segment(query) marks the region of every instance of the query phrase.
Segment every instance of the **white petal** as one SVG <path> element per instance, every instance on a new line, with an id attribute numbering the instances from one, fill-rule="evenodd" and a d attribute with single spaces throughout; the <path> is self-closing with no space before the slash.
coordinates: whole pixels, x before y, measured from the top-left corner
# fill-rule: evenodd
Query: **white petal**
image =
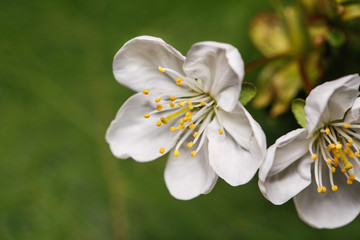
<path id="1" fill-rule="evenodd" d="M 268 150 L 264 162 L 260 168 L 259 175 L 259 187 L 264 196 L 273 203 L 278 205 L 284 203 L 304 189 L 311 181 L 311 165 L 313 161 L 308 153 L 308 141 L 306 138 L 307 133 L 306 129 L 297 129 L 279 138 Z"/>
<path id="2" fill-rule="evenodd" d="M 166 74 L 159 71 L 158 68 L 159 66 L 173 69 L 183 75 L 182 67 L 185 57 L 175 49 L 169 45 L 165 43 L 162 39 L 148 36 L 141 36 L 128 41 L 117 53 L 114 58 L 113 67 L 114 76 L 118 82 L 135 91 L 140 92 L 145 89 L 153 90 L 168 91 L 172 90 L 179 91 L 186 88 L 180 88 L 176 85 L 175 81 Z"/>
<path id="3" fill-rule="evenodd" d="M 241 84 L 244 73 L 244 63 L 237 49 L 228 44 L 213 42 L 203 42 L 193 45 L 188 53 L 184 65 L 184 70 L 189 77 L 202 79 L 205 91 L 210 93 L 216 99 L 219 106 L 227 111 L 232 110 L 238 100 L 241 88 Z"/>
<path id="4" fill-rule="evenodd" d="M 191 150 L 184 145 L 184 146 L 179 149 L 180 155 L 177 157 L 173 156 L 173 151 L 170 155 L 166 166 L 165 173 L 165 182 L 169 191 L 171 195 L 178 199 L 184 200 L 188 200 L 196 197 L 201 194 L 205 194 L 211 191 L 217 180 L 217 176 L 214 172 L 209 165 L 208 160 L 208 155 L 207 144 L 205 143 L 195 157 L 191 157 L 190 154 Z"/>
<path id="5" fill-rule="evenodd" d="M 219 134 L 218 129 L 221 128 L 218 121 L 215 118 L 208 127 L 209 151 L 209 157 L 210 163 L 215 172 L 228 183 L 233 186 L 244 184 L 251 180 L 258 169 L 264 157 L 266 149 L 266 145 L 258 142 L 254 135 L 259 134 L 265 143 L 264 134 L 259 126 L 255 126 L 256 130 L 254 128 L 250 123 L 245 109 L 238 109 L 238 111 L 231 113 L 220 110 L 219 111 L 220 118 L 224 127 L 224 134 Z"/>
<path id="6" fill-rule="evenodd" d="M 168 125 L 156 126 L 156 121 L 166 114 L 162 113 L 156 113 L 151 115 L 150 118 L 144 118 L 144 114 L 150 112 L 155 109 L 156 106 L 151 95 L 143 95 L 142 93 L 138 93 L 127 100 L 120 109 L 108 129 L 106 135 L 106 139 L 110 146 L 111 150 L 116 157 L 123 158 L 131 157 L 139 162 L 148 161 L 158 158 L 161 154 L 159 152 L 160 148 L 165 148 L 166 152 L 170 150 L 174 144 L 174 133 L 170 131 Z"/>
<path id="7" fill-rule="evenodd" d="M 335 180 L 335 182 L 338 186 L 338 192 L 333 192 L 329 188 L 326 193 L 319 194 L 314 179 L 312 184 L 305 189 L 294 198 L 295 205 L 300 218 L 311 226 L 318 228 L 334 228 L 343 226 L 351 222 L 360 212 L 360 183 L 355 182 L 351 185 L 346 184 L 346 179 L 342 175 L 339 171 L 339 175 Z M 330 186 L 327 182 L 325 186 Z"/>
<path id="8" fill-rule="evenodd" d="M 344 121 L 346 123 L 352 123 L 357 122 L 355 123 L 360 123 L 360 98 L 358 97 L 355 101 L 352 107 L 346 114 Z"/>
<path id="9" fill-rule="evenodd" d="M 357 73 L 353 75 L 349 75 L 333 81 L 327 82 L 313 89 L 307 98 L 305 107 L 306 125 L 309 132 L 309 136 L 316 130 L 324 124 L 322 123 L 327 123 L 336 120 L 342 119 L 346 111 L 352 106 L 355 99 L 359 96 L 359 92 L 360 78 Z"/>

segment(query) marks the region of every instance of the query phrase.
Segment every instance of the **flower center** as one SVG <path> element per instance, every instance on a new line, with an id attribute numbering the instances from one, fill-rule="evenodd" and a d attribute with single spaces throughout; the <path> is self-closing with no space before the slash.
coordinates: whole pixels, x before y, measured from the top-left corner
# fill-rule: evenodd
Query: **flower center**
<path id="1" fill-rule="evenodd" d="M 334 122 L 320 129 L 312 138 L 309 145 L 309 151 L 313 160 L 315 161 L 314 166 L 314 174 L 317 185 L 317 191 L 320 193 L 325 193 L 327 188 L 323 185 L 322 178 L 322 174 L 327 169 L 332 191 L 338 191 L 338 186 L 334 184 L 334 179 L 333 175 L 339 168 L 347 180 L 347 184 L 352 184 L 355 178 L 355 173 L 360 170 L 359 152 L 360 146 L 360 134 L 355 130 L 360 128 L 360 125 L 352 125 L 348 123 L 340 122 Z M 324 170 L 324 166 L 326 166 Z"/>
<path id="2" fill-rule="evenodd" d="M 194 79 L 186 77 L 171 69 L 159 67 L 158 70 L 166 74 L 171 77 L 179 88 L 184 88 L 189 91 L 174 91 L 170 93 L 168 92 L 155 91 L 157 96 L 154 100 L 157 104 L 156 109 L 149 113 L 144 114 L 144 118 L 149 118 L 154 113 L 166 112 L 168 115 L 157 120 L 155 125 L 159 127 L 170 124 L 169 131 L 174 132 L 174 139 L 178 139 L 176 146 L 175 144 L 174 156 L 179 156 L 180 154 L 179 150 L 188 138 L 193 138 L 191 141 L 187 142 L 187 148 L 195 148 L 190 154 L 190 156 L 195 156 L 202 146 L 206 137 L 207 126 L 215 116 L 222 127 L 218 129 L 219 134 L 223 134 L 223 129 L 220 117 L 217 113 L 217 104 L 214 98 L 204 91 L 201 79 Z M 150 91 L 146 88 L 143 92 L 143 94 L 148 95 Z M 163 148 L 160 148 L 159 152 L 163 154 L 167 151 Z"/>

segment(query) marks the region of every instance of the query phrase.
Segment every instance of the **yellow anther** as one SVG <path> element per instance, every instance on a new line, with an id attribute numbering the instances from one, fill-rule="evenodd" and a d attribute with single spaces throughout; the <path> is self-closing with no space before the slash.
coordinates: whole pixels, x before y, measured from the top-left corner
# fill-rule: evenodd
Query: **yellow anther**
<path id="1" fill-rule="evenodd" d="M 160 103 L 159 105 L 157 105 L 156 109 L 159 111 L 161 111 L 163 107 Z"/>
<path id="2" fill-rule="evenodd" d="M 356 155 L 352 152 L 351 152 L 348 154 L 349 158 L 354 158 L 355 156 Z"/>
<path id="3" fill-rule="evenodd" d="M 144 116 L 145 118 L 149 118 L 150 116 L 150 114 L 149 113 L 145 113 Z"/>
<path id="4" fill-rule="evenodd" d="M 203 106 L 205 106 L 205 101 L 203 100 L 199 103 Z"/>
<path id="5" fill-rule="evenodd" d="M 351 185 L 352 183 L 353 185 L 353 181 L 349 179 L 347 179 L 347 184 Z"/>
<path id="6" fill-rule="evenodd" d="M 325 186 L 322 186 L 322 193 L 326 193 L 327 190 Z"/>
<path id="7" fill-rule="evenodd" d="M 187 145 L 189 149 L 190 148 L 193 146 L 193 142 L 189 142 Z"/>
<path id="8" fill-rule="evenodd" d="M 338 150 L 342 149 L 342 145 L 339 141 L 336 145 L 336 149 Z"/>
<path id="9" fill-rule="evenodd" d="M 223 134 L 223 131 L 220 127 L 218 130 L 219 134 Z"/>
<path id="10" fill-rule="evenodd" d="M 175 107 L 175 104 L 172 102 L 170 102 L 170 106 L 171 108 Z"/>
<path id="11" fill-rule="evenodd" d="M 331 189 L 332 187 L 332 191 L 336 192 L 338 190 L 338 186 L 336 185 L 332 185 Z"/>
<path id="12" fill-rule="evenodd" d="M 181 124 L 179 125 L 178 126 L 179 129 L 183 130 L 185 127 L 185 126 Z"/>
<path id="13" fill-rule="evenodd" d="M 318 194 L 319 193 L 322 193 L 322 187 L 320 185 L 317 189 Z"/>
<path id="14" fill-rule="evenodd" d="M 196 151 L 192 151 L 190 155 L 193 157 L 196 156 Z"/>
<path id="15" fill-rule="evenodd" d="M 330 145 L 332 149 L 335 149 L 336 145 L 334 143 Z"/>
<path id="16" fill-rule="evenodd" d="M 149 94 L 149 90 L 148 89 L 144 89 L 146 90 L 143 90 L 143 94 L 148 95 Z"/>
<path id="17" fill-rule="evenodd" d="M 193 121 L 192 120 L 192 116 L 188 116 L 190 117 L 186 117 L 186 120 L 189 122 Z"/>
<path id="18" fill-rule="evenodd" d="M 355 175 L 354 174 L 350 174 L 349 177 L 349 178 L 352 182 L 355 178 Z"/>
<path id="19" fill-rule="evenodd" d="M 184 105 L 183 101 L 181 101 L 177 104 L 181 107 L 184 107 Z"/>
<path id="20" fill-rule="evenodd" d="M 174 151 L 174 156 L 177 157 L 179 156 L 179 151 L 177 150 Z"/>
<path id="21" fill-rule="evenodd" d="M 191 102 L 190 104 L 188 104 L 189 109 L 192 110 L 194 108 Z"/>
<path id="22" fill-rule="evenodd" d="M 173 101 L 177 100 L 176 99 L 174 96 L 170 96 L 170 100 Z"/>
<path id="23" fill-rule="evenodd" d="M 329 135 L 330 134 L 330 130 L 331 129 L 327 128 L 325 130 L 326 135 Z"/>
<path id="24" fill-rule="evenodd" d="M 156 123 L 157 126 L 161 126 L 161 122 L 162 123 L 159 119 Z"/>
<path id="25" fill-rule="evenodd" d="M 311 157 L 312 160 L 316 160 L 317 158 L 317 154 L 313 154 Z"/>
<path id="26" fill-rule="evenodd" d="M 346 143 L 347 148 L 348 147 L 352 147 L 353 143 L 353 141 L 350 137 L 348 140 L 348 143 Z"/>
<path id="27" fill-rule="evenodd" d="M 158 70 L 161 72 L 165 72 L 165 70 L 160 66 L 159 65 Z"/>
<path id="28" fill-rule="evenodd" d="M 161 97 L 159 97 L 155 99 L 155 103 L 156 101 L 157 103 L 161 101 Z"/>
<path id="29" fill-rule="evenodd" d="M 348 124 L 344 124 L 344 126 L 343 127 L 348 129 L 349 127 L 350 129 L 351 125 L 349 122 Z"/>
<path id="30" fill-rule="evenodd" d="M 162 123 L 167 124 L 168 123 L 168 119 L 164 117 L 161 117 L 160 119 Z"/>
<path id="31" fill-rule="evenodd" d="M 355 152 L 355 156 L 358 157 L 360 157 L 360 156 L 359 152 Z"/>
<path id="32" fill-rule="evenodd" d="M 336 169 L 337 168 L 333 167 L 331 169 L 332 173 L 335 173 Z"/>
<path id="33" fill-rule="evenodd" d="M 184 81 L 180 78 L 178 78 L 176 79 L 176 83 L 178 86 L 182 86 L 183 84 L 180 82 Z"/>
<path id="34" fill-rule="evenodd" d="M 198 136 L 198 132 L 195 132 L 193 135 L 194 139 L 195 138 Z"/>
<path id="35" fill-rule="evenodd" d="M 328 157 L 326 162 L 329 166 L 330 165 L 332 164 L 332 160 L 329 158 Z"/>
<path id="36" fill-rule="evenodd" d="M 344 168 L 342 169 L 343 173 L 345 170 L 345 172 L 353 168 L 353 166 L 348 160 L 343 151 L 340 150 L 339 153 L 341 157 L 342 162 L 345 164 Z"/>
<path id="37" fill-rule="evenodd" d="M 188 121 L 188 119 L 189 118 L 185 117 L 183 119 L 184 122 Z"/>
<path id="38" fill-rule="evenodd" d="M 186 102 L 188 105 L 191 104 L 191 99 L 188 99 Z"/>
<path id="39" fill-rule="evenodd" d="M 159 152 L 162 154 L 166 153 L 165 152 L 165 149 L 164 148 L 160 148 Z"/>
<path id="40" fill-rule="evenodd" d="M 174 132 L 178 129 L 174 126 L 173 126 L 169 128 L 171 129 L 170 130 L 173 132 Z"/>
<path id="41" fill-rule="evenodd" d="M 351 151 L 349 148 L 345 148 L 343 151 L 344 153 L 348 155 Z"/>
<path id="42" fill-rule="evenodd" d="M 347 171 L 345 167 L 340 170 L 344 173 Z"/>
<path id="43" fill-rule="evenodd" d="M 338 158 L 334 158 L 334 166 L 337 167 L 338 165 Z"/>
<path id="44" fill-rule="evenodd" d="M 190 122 L 189 127 L 190 129 L 194 129 L 196 127 L 195 124 L 191 123 Z"/>
<path id="45" fill-rule="evenodd" d="M 191 111 L 187 111 L 189 112 L 186 112 L 185 117 L 191 117 L 192 116 L 192 112 Z"/>

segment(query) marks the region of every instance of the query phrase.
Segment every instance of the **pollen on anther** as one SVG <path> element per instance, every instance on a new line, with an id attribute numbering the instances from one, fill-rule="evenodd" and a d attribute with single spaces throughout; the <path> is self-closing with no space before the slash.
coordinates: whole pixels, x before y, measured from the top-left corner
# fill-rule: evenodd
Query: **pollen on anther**
<path id="1" fill-rule="evenodd" d="M 179 125 L 178 126 L 179 129 L 183 130 L 185 127 L 185 126 L 181 124 Z"/>
<path id="2" fill-rule="evenodd" d="M 342 144 L 340 144 L 339 141 L 336 145 L 336 149 L 338 150 L 342 149 Z"/>
<path id="3" fill-rule="evenodd" d="M 181 101 L 177 104 L 181 107 L 184 107 L 184 105 L 183 101 Z"/>
<path id="4" fill-rule="evenodd" d="M 156 123 L 157 126 L 161 126 L 161 122 L 162 123 L 159 119 Z"/>
<path id="5" fill-rule="evenodd" d="M 205 101 L 203 100 L 199 103 L 203 106 L 205 106 Z"/>
<path id="6" fill-rule="evenodd" d="M 156 101 L 157 103 L 161 101 L 161 97 L 159 97 L 155 99 L 155 103 Z"/>
<path id="7" fill-rule="evenodd" d="M 332 190 L 332 191 L 336 192 L 338 190 L 338 186 L 337 185 L 333 185 L 331 186 Z"/>
<path id="8" fill-rule="evenodd" d="M 150 114 L 149 113 L 145 113 L 144 116 L 145 118 L 149 118 L 150 116 Z"/>
<path id="9" fill-rule="evenodd" d="M 175 107 L 175 104 L 172 102 L 170 102 L 170 106 L 171 108 Z"/>
<path id="10" fill-rule="evenodd" d="M 193 135 L 194 139 L 195 138 L 198 136 L 198 132 L 195 132 Z"/>
<path id="11" fill-rule="evenodd" d="M 170 96 L 170 100 L 173 101 L 177 100 L 176 99 L 174 96 Z"/>
<path id="12" fill-rule="evenodd" d="M 353 181 L 349 179 L 347 179 L 347 184 L 351 185 L 352 183 L 353 185 Z"/>
<path id="13" fill-rule="evenodd" d="M 177 157 L 179 156 L 179 151 L 177 150 L 174 151 L 174 156 Z"/>
<path id="14" fill-rule="evenodd" d="M 313 154 L 311 157 L 312 160 L 316 160 L 317 158 L 317 154 Z"/>
<path id="15" fill-rule="evenodd" d="M 359 152 L 356 152 L 354 153 L 356 157 L 360 157 L 360 156 Z"/>
<path id="16" fill-rule="evenodd" d="M 149 94 L 149 90 L 148 89 L 144 89 L 146 90 L 143 90 L 143 94 L 148 95 Z"/>
<path id="17" fill-rule="evenodd" d="M 223 131 L 220 127 L 218 130 L 219 134 L 223 134 Z"/>
<path id="18" fill-rule="evenodd" d="M 322 186 L 322 193 L 326 193 L 327 190 L 325 186 Z"/>
<path id="19" fill-rule="evenodd" d="M 352 182 L 355 178 L 355 175 L 354 174 L 350 174 L 349 177 L 349 178 Z"/>
<path id="20" fill-rule="evenodd" d="M 337 168 L 333 167 L 331 169 L 332 173 L 335 173 L 336 169 Z"/>
<path id="21" fill-rule="evenodd" d="M 173 132 L 174 132 L 178 129 L 174 126 L 173 126 L 169 128 L 171 129 L 170 130 Z"/>
<path id="22" fill-rule="evenodd" d="M 190 155 L 193 157 L 196 156 L 196 151 L 192 151 Z"/>
<path id="23" fill-rule="evenodd" d="M 191 123 L 190 122 L 189 127 L 190 129 L 194 129 L 196 127 L 195 124 Z"/>
<path id="24" fill-rule="evenodd" d="M 327 163 L 329 165 L 331 165 L 332 162 L 330 158 L 327 158 L 326 164 Z"/>
<path id="25" fill-rule="evenodd" d="M 157 105 L 156 109 L 159 111 L 161 111 L 163 107 L 160 103 L 159 105 Z"/>
<path id="26" fill-rule="evenodd" d="M 317 192 L 320 193 L 322 192 L 322 187 L 320 186 L 317 188 Z"/>
<path id="27" fill-rule="evenodd" d="M 343 127 L 348 129 L 349 127 L 350 129 L 351 125 L 349 122 L 348 124 L 344 124 L 344 126 Z"/>
<path id="28" fill-rule="evenodd" d="M 165 72 L 165 70 L 160 66 L 159 65 L 158 70 L 161 72 Z"/>
<path id="29" fill-rule="evenodd" d="M 327 128 L 325 130 L 326 135 L 329 135 L 330 134 L 330 130 L 331 129 Z"/>
<path id="30" fill-rule="evenodd" d="M 193 142 L 189 142 L 187 145 L 189 149 L 190 148 L 193 146 Z"/>
<path id="31" fill-rule="evenodd" d="M 160 148 L 159 152 L 162 154 L 166 153 L 165 152 L 165 149 L 164 148 Z"/>

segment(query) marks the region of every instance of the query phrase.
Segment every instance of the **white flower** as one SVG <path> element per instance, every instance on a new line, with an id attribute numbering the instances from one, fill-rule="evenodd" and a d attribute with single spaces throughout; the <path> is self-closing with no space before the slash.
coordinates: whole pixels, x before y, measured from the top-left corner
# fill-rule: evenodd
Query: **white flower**
<path id="1" fill-rule="evenodd" d="M 325 83 L 315 88 L 306 99 L 305 112 L 306 128 L 295 130 L 281 137 L 268 150 L 264 162 L 259 171 L 259 187 L 265 197 L 275 204 L 282 204 L 293 198 L 300 218 L 312 226 L 319 228 L 333 228 L 342 226 L 350 222 L 360 213 L 360 186 L 359 181 L 360 173 L 359 169 L 360 131 L 360 104 L 359 91 L 360 79 L 357 74 L 343 77 L 337 80 Z"/>
<path id="2" fill-rule="evenodd" d="M 132 39 L 121 48 L 114 58 L 113 67 L 114 74 L 117 81 L 138 93 L 127 100 L 120 109 L 107 131 L 106 138 L 114 155 L 119 158 L 126 158 L 130 157 L 139 162 L 151 161 L 171 150 L 165 172 L 165 182 L 171 194 L 178 199 L 190 199 L 202 194 L 208 193 L 214 186 L 219 176 L 230 184 L 234 186 L 246 183 L 253 177 L 264 157 L 266 146 L 264 133 L 258 124 L 238 101 L 244 71 L 242 59 L 237 49 L 227 44 L 212 42 L 203 42 L 193 45 L 186 58 L 175 49 L 158 38 L 143 36 Z"/>

